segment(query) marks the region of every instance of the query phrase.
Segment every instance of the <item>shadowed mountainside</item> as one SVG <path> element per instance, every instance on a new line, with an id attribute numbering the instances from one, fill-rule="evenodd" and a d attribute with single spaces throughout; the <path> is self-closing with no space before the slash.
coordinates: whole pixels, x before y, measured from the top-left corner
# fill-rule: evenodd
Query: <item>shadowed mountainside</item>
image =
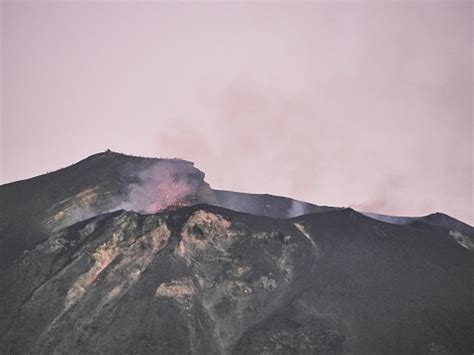
<path id="1" fill-rule="evenodd" d="M 360 212 L 363 214 L 371 218 L 372 218 L 389 223 L 403 225 L 412 224 L 418 222 L 420 222 L 433 227 L 438 227 L 447 230 L 457 231 L 466 235 L 474 239 L 474 229 L 469 225 L 465 223 L 447 215 L 442 213 L 435 213 L 420 217 L 406 217 L 392 216 L 368 212 Z"/>
<path id="2" fill-rule="evenodd" d="M 35 178 L 0 186 L 0 353 L 195 353 L 199 354 L 260 353 L 304 353 L 359 354 L 378 353 L 471 354 L 474 350 L 474 263 L 472 227 L 443 214 L 435 214 L 418 218 L 374 215 L 370 218 L 351 209 L 321 207 L 277 196 L 246 194 L 212 190 L 204 180 L 204 174 L 187 161 L 141 158 L 106 152 L 91 157 L 67 168 Z"/>
<path id="3" fill-rule="evenodd" d="M 470 354 L 473 349 L 473 255 L 446 234 L 421 231 L 410 226 L 391 225 L 370 219 L 350 209 L 302 216 L 294 219 L 275 219 L 250 215 L 206 205 L 199 205 L 148 215 L 120 211 L 96 217 L 58 231 L 32 250 L 25 253 L 0 275 L 0 352 L 5 353 L 163 353 L 403 353 L 437 353 Z"/>

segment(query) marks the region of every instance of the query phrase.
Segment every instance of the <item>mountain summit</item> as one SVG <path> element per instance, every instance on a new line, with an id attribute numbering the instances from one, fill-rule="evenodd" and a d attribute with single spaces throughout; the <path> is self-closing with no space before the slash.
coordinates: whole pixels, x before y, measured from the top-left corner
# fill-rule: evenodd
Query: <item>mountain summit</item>
<path id="1" fill-rule="evenodd" d="M 90 157 L 67 168 L 30 179 L 0 186 L 0 353 L 247 353 L 384 353 L 471 354 L 474 350 L 474 243 L 473 228 L 444 214 L 435 214 L 424 217 L 395 217 L 355 211 L 351 209 L 319 206 L 282 197 L 214 190 L 205 181 L 205 175 L 190 162 L 182 160 L 133 157 L 108 151 Z"/>
<path id="2" fill-rule="evenodd" d="M 162 159 L 137 157 L 106 151 L 91 156 L 75 164 L 63 169 L 33 178 L 0 186 L 0 205 L 2 212 L 0 219 L 0 267 L 9 263 L 23 250 L 30 248 L 48 237 L 49 233 L 94 216 L 122 209 L 135 211 L 141 213 L 157 213 L 167 209 L 204 203 L 253 214 L 278 218 L 285 218 L 307 213 L 328 211 L 335 208 L 317 206 L 281 197 L 214 190 L 204 181 L 205 174 L 196 168 L 192 162 L 179 159 Z"/>

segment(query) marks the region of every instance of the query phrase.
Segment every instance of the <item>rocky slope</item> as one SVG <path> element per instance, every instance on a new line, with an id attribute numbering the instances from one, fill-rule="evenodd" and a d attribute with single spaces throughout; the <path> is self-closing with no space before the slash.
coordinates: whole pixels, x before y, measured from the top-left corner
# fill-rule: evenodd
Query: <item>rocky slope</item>
<path id="1" fill-rule="evenodd" d="M 285 218 L 305 213 L 329 210 L 333 209 L 269 195 L 255 195 L 224 191 L 212 190 L 204 179 L 204 173 L 197 169 L 192 162 L 176 159 L 161 159 L 134 157 L 108 151 L 91 156 L 69 167 L 47 174 L 30 179 L 0 186 L 0 269 L 10 264 L 21 251 L 32 247 L 46 238 L 50 232 L 94 216 L 122 209 L 148 213 L 158 212 L 169 206 L 181 206 L 206 203 L 260 215 Z"/>
<path id="2" fill-rule="evenodd" d="M 133 158 L 113 153 L 103 153 L 54 173 L 0 187 L 0 250 L 2 258 L 0 273 L 0 353 L 138 353 L 194 353 L 198 354 L 261 353 L 394 353 L 471 354 L 474 350 L 474 254 L 470 249 L 472 226 L 459 232 L 458 222 L 448 216 L 416 219 L 402 224 L 386 223 L 351 210 L 320 207 L 273 196 L 240 194 L 213 190 L 205 183 L 203 173 L 185 161 Z"/>

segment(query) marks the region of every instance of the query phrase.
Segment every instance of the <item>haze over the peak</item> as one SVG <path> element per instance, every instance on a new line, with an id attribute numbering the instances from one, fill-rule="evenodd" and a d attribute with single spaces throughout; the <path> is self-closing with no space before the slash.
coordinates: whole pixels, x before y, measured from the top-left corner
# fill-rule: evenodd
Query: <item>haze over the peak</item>
<path id="1" fill-rule="evenodd" d="M 105 148 L 136 155 L 178 157 L 196 162 L 213 188 L 284 195 L 323 205 L 348 206 L 388 214 L 421 215 L 439 210 L 473 224 L 472 191 L 472 6 L 471 2 L 415 2 L 407 3 L 343 2 L 234 4 L 108 3 L 32 3 L 8 1 L 1 3 L 1 142 L 0 183 L 23 179 L 65 166 Z"/>

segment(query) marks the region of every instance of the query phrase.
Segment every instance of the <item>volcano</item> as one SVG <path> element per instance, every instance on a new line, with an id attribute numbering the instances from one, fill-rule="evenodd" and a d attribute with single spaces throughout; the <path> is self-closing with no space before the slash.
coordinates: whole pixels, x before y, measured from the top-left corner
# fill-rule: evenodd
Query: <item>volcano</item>
<path id="1" fill-rule="evenodd" d="M 190 162 L 178 159 L 161 159 L 133 157 L 108 151 L 97 154 L 66 168 L 30 179 L 0 186 L 0 353 L 132 353 L 136 354 L 165 353 L 219 354 L 242 353 L 286 354 L 291 353 L 370 354 L 375 353 L 470 354 L 474 352 L 474 228 L 440 212 L 421 217 L 387 216 L 340 207 L 320 206 L 283 197 L 215 190 L 206 183 L 204 174 Z"/>

